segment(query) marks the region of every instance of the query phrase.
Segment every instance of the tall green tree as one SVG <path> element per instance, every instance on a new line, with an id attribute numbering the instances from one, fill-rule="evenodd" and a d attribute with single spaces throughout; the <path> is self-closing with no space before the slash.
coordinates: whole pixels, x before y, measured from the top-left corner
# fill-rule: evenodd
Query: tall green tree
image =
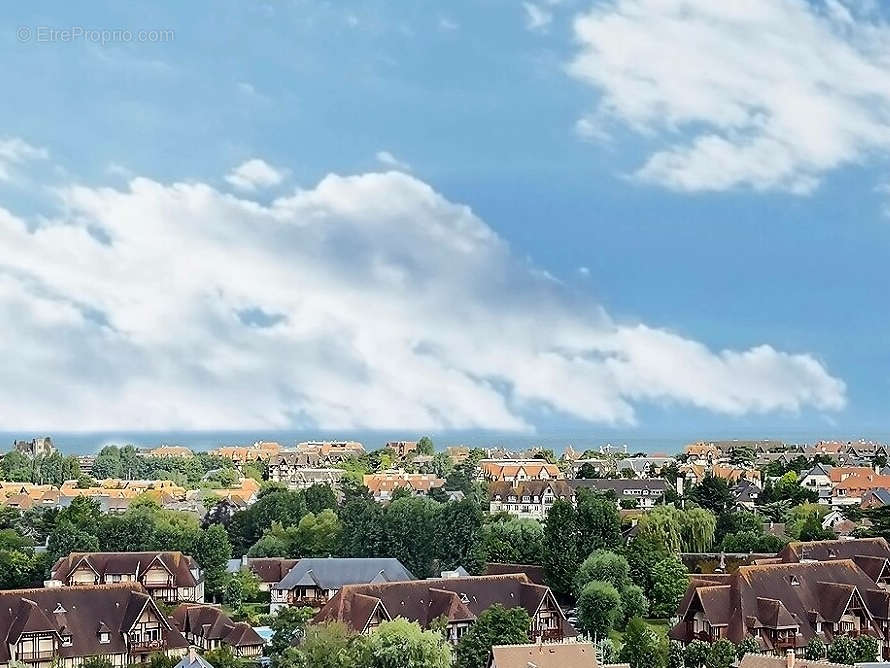
<path id="1" fill-rule="evenodd" d="M 577 601 L 577 615 L 580 630 L 597 638 L 605 637 L 612 629 L 616 628 L 623 616 L 620 595 L 613 585 L 607 582 L 599 581 L 592 581 L 587 583 L 581 591 Z"/>
<path id="2" fill-rule="evenodd" d="M 442 635 L 433 631 L 423 631 L 417 623 L 398 618 L 394 620 L 381 623 L 364 643 L 358 664 L 364 668 L 452 668 L 452 648 Z"/>
<path id="3" fill-rule="evenodd" d="M 523 607 L 504 608 L 501 604 L 495 604 L 480 614 L 476 621 L 462 637 L 458 643 L 456 654 L 456 668 L 486 668 L 492 645 L 524 644 L 529 642 L 529 630 L 531 618 Z"/>
<path id="4" fill-rule="evenodd" d="M 577 551 L 577 522 L 576 511 L 569 501 L 558 499 L 553 504 L 548 512 L 545 524 L 544 539 L 543 564 L 546 580 L 551 589 L 558 598 L 565 599 L 570 596 L 574 579 L 579 563 Z"/>
<path id="5" fill-rule="evenodd" d="M 722 638 L 714 642 L 710 648 L 705 662 L 706 668 L 730 668 L 736 660 L 736 647 L 728 639 Z"/>
<path id="6" fill-rule="evenodd" d="M 608 582 L 620 592 L 626 585 L 630 584 L 629 567 L 627 560 L 624 556 L 607 550 L 596 550 L 581 563 L 574 580 L 574 593 L 577 598 L 581 591 L 588 582 L 595 580 Z"/>
<path id="7" fill-rule="evenodd" d="M 202 532 L 197 544 L 194 556 L 204 573 L 206 595 L 212 599 L 222 596 L 227 578 L 227 563 L 231 556 L 231 547 L 225 529 L 219 525 L 212 525 Z"/>
<path id="8" fill-rule="evenodd" d="M 343 623 L 327 623 L 308 626 L 298 646 L 286 648 L 282 654 L 272 654 L 273 668 L 356 668 L 363 652 L 365 637 L 351 632 Z"/>
<path id="9" fill-rule="evenodd" d="M 481 540 L 486 561 L 490 562 L 540 565 L 542 563 L 544 532 L 543 526 L 536 520 L 510 517 L 502 520 L 489 518 L 488 522 L 481 529 Z"/>
<path id="10" fill-rule="evenodd" d="M 442 505 L 438 513 L 437 519 L 439 566 L 441 570 L 451 570 L 462 565 L 468 572 L 477 574 L 482 572 L 485 562 L 484 545 L 482 540 L 483 516 L 481 509 L 470 497 L 463 500 Z"/>
<path id="11" fill-rule="evenodd" d="M 624 641 L 619 654 L 620 661 L 629 663 L 630 668 L 661 668 L 665 665 L 666 659 L 658 637 L 640 617 L 632 617 L 627 624 L 624 636 Z"/>
<path id="12" fill-rule="evenodd" d="M 307 607 L 284 607 L 276 614 L 271 623 L 272 637 L 270 643 L 270 656 L 274 658 L 283 655 L 286 649 L 292 646 L 298 638 L 302 638 L 305 633 L 308 622 L 313 617 L 314 613 L 312 609 Z"/>
<path id="13" fill-rule="evenodd" d="M 438 555 L 438 544 L 442 537 L 437 534 L 438 516 L 441 504 L 426 497 L 413 497 L 396 499 L 388 505 L 383 516 L 383 524 L 385 539 L 384 548 L 389 555 L 396 558 L 417 577 L 424 578 L 432 576 L 435 572 L 435 560 Z"/>
<path id="14" fill-rule="evenodd" d="M 622 538 L 620 517 L 617 509 L 613 501 L 601 494 L 593 493 L 587 490 L 581 490 L 577 504 L 577 518 L 578 544 L 577 551 L 578 555 L 587 555 L 595 550 L 604 549 L 611 550 L 620 546 Z"/>
<path id="15" fill-rule="evenodd" d="M 652 588 L 650 597 L 650 612 L 653 617 L 669 617 L 673 615 L 688 586 L 688 571 L 680 560 L 675 557 L 670 557 L 660 561 L 653 566 L 652 577 Z"/>

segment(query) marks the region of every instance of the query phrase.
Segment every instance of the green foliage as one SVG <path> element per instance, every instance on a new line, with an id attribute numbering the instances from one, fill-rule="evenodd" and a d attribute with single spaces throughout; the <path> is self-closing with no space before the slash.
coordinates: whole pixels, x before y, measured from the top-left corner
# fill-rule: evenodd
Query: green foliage
<path id="1" fill-rule="evenodd" d="M 649 607 L 649 603 L 643 592 L 642 588 L 634 584 L 626 584 L 619 590 L 621 599 L 621 606 L 623 615 L 623 619 L 626 624 L 632 617 L 642 617 L 647 614 Z"/>
<path id="2" fill-rule="evenodd" d="M 657 507 L 640 518 L 638 535 L 657 541 L 669 552 L 699 552 L 708 550 L 713 543 L 716 530 L 716 520 L 713 514 L 701 508 L 695 508 L 685 511 L 668 505 Z"/>
<path id="3" fill-rule="evenodd" d="M 166 655 L 162 653 L 155 653 L 150 655 L 148 663 L 148 668 L 173 668 L 177 665 L 178 661 L 176 657 Z"/>
<path id="4" fill-rule="evenodd" d="M 285 650 L 293 644 L 297 637 L 303 635 L 307 624 L 314 615 L 313 609 L 306 607 L 283 607 L 273 619 L 270 626 L 273 633 L 270 643 L 270 656 L 275 656 L 283 654 Z"/>
<path id="5" fill-rule="evenodd" d="M 505 608 L 498 603 L 483 612 L 459 641 L 456 652 L 456 668 L 486 668 L 492 645 L 515 644 L 522 644 L 530 642 L 528 634 L 531 618 L 523 607 Z"/>
<path id="6" fill-rule="evenodd" d="M 628 562 L 625 557 L 607 550 L 596 550 L 586 558 L 578 569 L 574 579 L 573 592 L 576 598 L 588 582 L 595 580 L 609 582 L 616 590 L 621 591 L 630 583 Z"/>
<path id="7" fill-rule="evenodd" d="M 686 646 L 684 653 L 684 662 L 685 668 L 701 668 L 706 664 L 710 650 L 710 644 L 700 640 L 694 640 Z"/>
<path id="8" fill-rule="evenodd" d="M 684 657 L 684 647 L 680 642 L 674 641 L 669 641 L 666 662 L 666 668 L 685 668 Z"/>
<path id="9" fill-rule="evenodd" d="M 705 662 L 706 668 L 729 668 L 736 660 L 736 648 L 731 641 L 721 638 L 714 642 L 710 648 Z"/>
<path id="10" fill-rule="evenodd" d="M 829 507 L 816 503 L 804 503 L 794 507 L 787 511 L 785 531 L 788 536 L 800 540 L 804 527 L 808 527 L 808 533 L 812 533 L 815 526 L 821 532 L 821 522 L 825 515 L 830 511 Z"/>
<path id="11" fill-rule="evenodd" d="M 725 512 L 732 506 L 733 498 L 728 481 L 724 479 L 707 473 L 700 483 L 691 487 L 687 492 L 686 496 L 692 501 L 703 508 L 715 514 L 719 514 Z"/>
<path id="12" fill-rule="evenodd" d="M 588 490 L 581 490 L 578 496 L 577 503 L 576 525 L 577 529 L 577 553 L 579 557 L 589 554 L 595 550 L 602 549 L 614 550 L 620 546 L 622 541 L 620 516 L 613 501 L 602 494 L 595 493 Z"/>
<path id="13" fill-rule="evenodd" d="M 321 513 L 324 509 L 336 510 L 337 506 L 337 501 L 333 490 L 329 485 L 323 484 L 314 484 L 302 491 L 307 510 L 316 514 Z"/>
<path id="14" fill-rule="evenodd" d="M 367 639 L 363 644 L 358 664 L 364 668 L 452 668 L 452 648 L 442 635 L 433 631 L 423 631 L 417 623 L 398 618 L 391 621 L 383 622 Z"/>
<path id="15" fill-rule="evenodd" d="M 422 455 L 426 455 L 431 456 L 435 454 L 435 448 L 432 440 L 427 436 L 422 436 L 417 442 L 417 452 Z"/>
<path id="16" fill-rule="evenodd" d="M 487 522 L 481 529 L 481 541 L 486 561 L 502 563 L 533 564 L 541 564 L 543 552 L 544 528 L 537 520 L 509 517 Z"/>
<path id="17" fill-rule="evenodd" d="M 686 568 L 678 558 L 671 556 L 656 563 L 652 570 L 652 587 L 650 597 L 650 612 L 653 617 L 669 617 L 674 614 L 681 598 L 685 592 L 688 584 L 688 573 Z"/>
<path id="18" fill-rule="evenodd" d="M 272 654 L 272 661 L 274 668 L 356 668 L 361 654 L 364 637 L 353 633 L 343 623 L 327 623 L 308 626 L 304 636 L 297 647 L 289 647 L 281 654 Z"/>
<path id="19" fill-rule="evenodd" d="M 91 656 L 84 659 L 81 665 L 84 668 L 113 668 L 113 663 L 107 656 Z"/>
<path id="20" fill-rule="evenodd" d="M 807 660 L 817 661 L 826 659 L 827 649 L 825 643 L 818 636 L 814 636 L 805 649 L 804 655 Z"/>
<path id="21" fill-rule="evenodd" d="M 760 646 L 758 640 L 752 636 L 748 635 L 736 646 L 736 656 L 739 660 L 745 655 L 751 653 L 756 653 L 760 651 Z"/>
<path id="22" fill-rule="evenodd" d="M 613 585 L 607 582 L 593 580 L 586 584 L 579 594 L 577 601 L 577 613 L 579 628 L 586 633 L 597 638 L 606 636 L 618 623 L 622 619 L 621 598 L 618 592 Z"/>
<path id="23" fill-rule="evenodd" d="M 238 608 L 245 602 L 251 602 L 260 600 L 260 580 L 250 569 L 243 568 L 230 576 L 225 586 L 223 599 L 226 604 L 233 608 Z"/>
<path id="24" fill-rule="evenodd" d="M 481 573 L 486 559 L 482 540 L 483 514 L 479 505 L 470 498 L 465 498 L 458 502 L 443 504 L 438 512 L 437 529 L 439 537 L 438 546 L 438 561 L 440 570 L 451 570 L 461 565 L 471 573 Z"/>
<path id="25" fill-rule="evenodd" d="M 620 661 L 629 663 L 631 668 L 660 668 L 665 665 L 665 657 L 661 647 L 659 639 L 654 631 L 648 627 L 644 620 L 639 617 L 634 617 L 629 620 L 625 631 L 623 644 L 619 653 Z"/>
<path id="26" fill-rule="evenodd" d="M 638 535 L 624 548 L 623 553 L 628 562 L 631 580 L 642 587 L 646 595 L 651 601 L 653 584 L 653 570 L 656 565 L 670 555 L 658 539 L 650 535 Z"/>
<path id="27" fill-rule="evenodd" d="M 788 501 L 791 506 L 797 506 L 808 502 L 813 503 L 818 502 L 818 494 L 813 490 L 808 489 L 800 485 L 798 472 L 790 469 L 775 482 L 767 478 L 758 500 L 764 504 L 780 501 Z"/>
<path id="28" fill-rule="evenodd" d="M 547 582 L 556 596 L 561 599 L 565 599 L 571 594 L 573 581 L 579 562 L 577 551 L 577 517 L 575 509 L 570 502 L 557 498 L 548 512 L 545 528 L 543 559 L 543 565 Z"/>
<path id="29" fill-rule="evenodd" d="M 383 519 L 385 538 L 384 548 L 391 556 L 396 558 L 417 577 L 424 578 L 432 576 L 435 572 L 435 561 L 438 551 L 438 545 L 442 537 L 437 534 L 437 517 L 441 504 L 428 498 L 411 496 L 394 500 L 387 507 Z"/>
<path id="30" fill-rule="evenodd" d="M 600 665 L 614 663 L 618 662 L 618 653 L 612 640 L 607 637 L 603 637 L 596 645 L 598 657 L 598 661 Z"/>
<path id="31" fill-rule="evenodd" d="M 228 645 L 221 645 L 219 648 L 205 652 L 202 656 L 215 668 L 247 668 L 249 664 L 248 660 L 236 656 Z"/>
<path id="32" fill-rule="evenodd" d="M 219 525 L 212 525 L 201 533 L 194 550 L 193 555 L 203 570 L 204 574 L 206 595 L 212 599 L 222 595 L 227 578 L 226 565 L 231 556 L 231 547 L 225 529 Z"/>
<path id="33" fill-rule="evenodd" d="M 746 530 L 735 533 L 730 533 L 725 535 L 721 543 L 720 550 L 729 553 L 745 553 L 749 552 L 766 553 L 775 553 L 783 548 L 786 542 L 777 536 L 760 531 L 756 532 Z"/>
<path id="34" fill-rule="evenodd" d="M 826 656 L 829 662 L 852 665 L 857 661 L 857 648 L 852 638 L 845 635 L 841 635 L 833 638 L 832 642 L 827 646 Z"/>
<path id="35" fill-rule="evenodd" d="M 874 662 L 878 660 L 879 645 L 877 639 L 870 635 L 862 634 L 853 639 L 854 652 L 855 656 L 855 663 L 861 663 Z"/>

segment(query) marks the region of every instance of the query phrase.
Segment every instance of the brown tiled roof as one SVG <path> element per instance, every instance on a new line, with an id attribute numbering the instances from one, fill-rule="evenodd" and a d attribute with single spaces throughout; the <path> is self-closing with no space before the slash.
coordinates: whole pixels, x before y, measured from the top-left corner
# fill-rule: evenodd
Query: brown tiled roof
<path id="1" fill-rule="evenodd" d="M 275 558 L 249 558 L 247 564 L 248 568 L 264 583 L 279 583 L 289 570 L 298 563 L 299 559 Z"/>
<path id="2" fill-rule="evenodd" d="M 727 638 L 737 643 L 758 628 L 798 627 L 797 646 L 806 645 L 816 633 L 815 620 L 837 621 L 844 612 L 852 596 L 858 595 L 875 618 L 885 619 L 890 610 L 890 596 L 851 559 L 832 561 L 741 566 L 735 574 L 720 576 L 693 576 L 678 609 L 679 622 L 670 632 L 672 638 L 691 641 L 685 621 L 700 609 L 712 625 L 728 624 Z M 830 641 L 831 627 L 823 627 L 822 631 Z M 865 628 L 866 634 L 878 630 Z"/>
<path id="3" fill-rule="evenodd" d="M 264 641 L 249 624 L 242 622 L 235 622 L 219 608 L 211 605 L 199 604 L 181 604 L 174 611 L 172 617 L 174 623 L 181 632 L 186 634 L 190 633 L 208 640 L 216 640 L 233 647 L 256 646 L 262 646 Z"/>
<path id="4" fill-rule="evenodd" d="M 7 640 L 0 645 L 0 662 L 7 662 L 11 659 L 8 645 L 16 643 L 23 632 L 36 631 L 51 631 L 59 635 L 71 635 L 71 646 L 59 646 L 58 653 L 62 658 L 91 656 L 99 654 L 120 654 L 128 651 L 124 635 L 147 606 L 153 609 L 166 630 L 169 649 L 183 649 L 189 646 L 181 634 L 169 624 L 152 599 L 140 584 L 133 582 L 107 585 L 11 590 L 0 592 L 0 635 Z M 99 630 L 109 631 L 109 643 L 99 644 Z"/>
<path id="5" fill-rule="evenodd" d="M 488 488 L 489 498 L 493 499 L 498 496 L 505 500 L 508 496 L 522 497 L 524 495 L 541 497 L 547 489 L 551 489 L 557 498 L 564 497 L 568 499 L 574 498 L 575 489 L 565 480 L 557 479 L 548 479 L 546 480 L 526 480 L 516 483 L 505 481 L 490 482 Z"/>
<path id="6" fill-rule="evenodd" d="M 546 585 L 544 570 L 543 566 L 528 564 L 522 564 L 500 563 L 491 562 L 486 564 L 485 575 L 503 575 L 517 573 L 525 574 L 532 583 L 542 585 Z"/>
<path id="7" fill-rule="evenodd" d="M 860 556 L 872 556 L 890 559 L 890 546 L 884 538 L 864 538 L 860 539 L 833 540 L 806 542 L 790 542 L 776 555 L 787 563 L 808 560 L 822 561 L 840 559 L 848 559 Z"/>
<path id="8" fill-rule="evenodd" d="M 381 604 L 389 618 L 402 617 L 426 627 L 435 619 L 444 614 L 451 621 L 473 621 L 485 610 L 497 603 L 507 607 L 523 607 L 533 616 L 546 596 L 553 596 L 547 587 L 531 583 L 524 574 L 506 575 L 450 578 L 361 585 L 345 585 L 316 615 L 314 622 L 340 621 L 358 632 L 364 630 L 374 610 Z M 566 635 L 575 635 L 574 629 L 564 621 Z"/>
<path id="9" fill-rule="evenodd" d="M 112 574 L 143 574 L 153 562 L 159 561 L 174 576 L 176 585 L 182 587 L 195 587 L 197 583 L 190 569 L 195 565 L 192 558 L 179 552 L 93 552 L 89 553 L 75 552 L 59 559 L 52 567 L 53 578 L 64 582 L 81 563 L 86 563 L 101 577 Z"/>
<path id="10" fill-rule="evenodd" d="M 738 668 L 786 668 L 787 665 L 785 656 L 776 656 L 761 654 L 750 653 L 745 655 L 738 664 Z M 850 668 L 849 665 L 832 663 L 825 661 L 817 661 L 807 660 L 796 657 L 794 659 L 793 668 Z"/>
<path id="11" fill-rule="evenodd" d="M 594 646 L 590 643 L 572 643 L 568 644 L 535 644 L 492 646 L 492 668 L 527 668 L 532 665 L 538 668 L 597 668 L 596 652 Z"/>

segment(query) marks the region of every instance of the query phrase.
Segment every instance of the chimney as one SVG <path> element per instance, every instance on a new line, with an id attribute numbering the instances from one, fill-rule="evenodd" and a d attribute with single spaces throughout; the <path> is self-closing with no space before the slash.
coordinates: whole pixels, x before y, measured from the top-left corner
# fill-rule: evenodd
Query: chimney
<path id="1" fill-rule="evenodd" d="M 795 653 L 793 649 L 787 649 L 786 652 L 786 659 L 785 663 L 787 668 L 794 668 L 795 664 Z"/>
<path id="2" fill-rule="evenodd" d="M 241 562 L 242 567 L 247 567 L 248 565 L 248 557 L 246 553 L 242 555 Z"/>
<path id="3" fill-rule="evenodd" d="M 684 479 L 682 473 L 676 477 L 676 491 L 678 496 L 683 496 Z"/>

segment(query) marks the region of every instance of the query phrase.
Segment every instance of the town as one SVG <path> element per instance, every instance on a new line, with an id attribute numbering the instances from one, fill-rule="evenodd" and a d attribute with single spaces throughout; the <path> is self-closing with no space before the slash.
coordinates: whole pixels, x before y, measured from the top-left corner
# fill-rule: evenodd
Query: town
<path id="1" fill-rule="evenodd" d="M 637 668 L 790 668 L 826 662 L 841 665 L 871 664 L 890 658 L 890 470 L 887 445 L 875 442 L 700 441 L 676 453 L 641 453 L 609 445 L 586 451 L 454 446 L 436 447 L 428 437 L 386 443 L 375 450 L 355 441 L 259 442 L 196 452 L 178 445 L 104 447 L 94 455 L 66 456 L 48 436 L 15 441 L 0 462 L 0 607 L 6 665 L 123 666 L 145 662 L 156 668 L 338 667 L 385 666 L 388 652 L 411 653 L 418 668 L 589 668 L 619 664 Z"/>

